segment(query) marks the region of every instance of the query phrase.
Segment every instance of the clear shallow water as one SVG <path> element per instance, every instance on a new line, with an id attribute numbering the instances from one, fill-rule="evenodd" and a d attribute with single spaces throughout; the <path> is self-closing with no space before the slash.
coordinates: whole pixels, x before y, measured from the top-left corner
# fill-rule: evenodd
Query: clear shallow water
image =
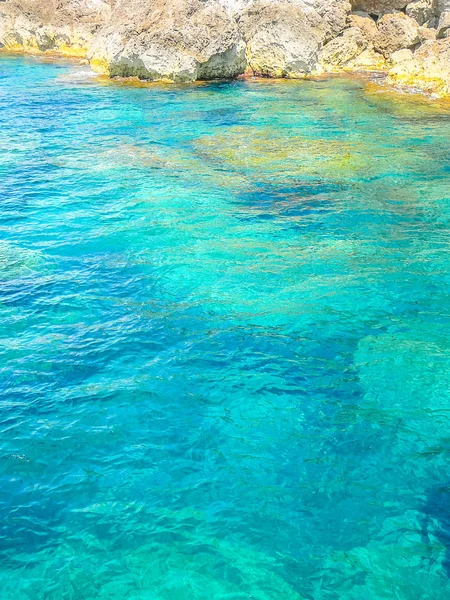
<path id="1" fill-rule="evenodd" d="M 85 79 L 77 67 L 4 57 L 0 58 L 0 583 L 2 600 L 331 599 L 448 599 L 450 595 L 450 347 L 449 336 L 450 114 L 441 108 L 363 90 L 362 83 L 343 79 L 304 83 L 230 83 L 188 87 L 131 88 L 105 85 Z"/>

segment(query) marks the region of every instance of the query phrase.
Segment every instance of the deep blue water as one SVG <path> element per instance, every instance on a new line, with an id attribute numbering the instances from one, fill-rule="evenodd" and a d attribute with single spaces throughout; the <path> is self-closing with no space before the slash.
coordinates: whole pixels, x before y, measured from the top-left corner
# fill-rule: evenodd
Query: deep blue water
<path id="1" fill-rule="evenodd" d="M 81 67 L 4 56 L 0 57 L 0 587 L 2 600 L 272 600 L 448 600 L 450 596 L 450 234 L 450 112 L 445 107 L 384 92 L 350 79 L 307 82 L 236 82 L 189 86 L 126 87 L 86 78 Z"/>

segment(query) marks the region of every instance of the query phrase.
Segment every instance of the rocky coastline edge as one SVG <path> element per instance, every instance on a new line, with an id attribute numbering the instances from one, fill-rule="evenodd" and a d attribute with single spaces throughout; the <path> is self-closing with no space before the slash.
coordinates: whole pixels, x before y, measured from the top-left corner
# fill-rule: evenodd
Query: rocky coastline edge
<path id="1" fill-rule="evenodd" d="M 384 72 L 388 83 L 410 87 L 434 98 L 450 98 L 450 0 L 354 0 L 350 3 L 346 0 L 0 0 L 0 51 L 62 56 L 86 60 L 94 70 L 111 78 L 133 78 L 145 81 L 186 82 L 247 76 L 296 79 L 343 72 Z"/>

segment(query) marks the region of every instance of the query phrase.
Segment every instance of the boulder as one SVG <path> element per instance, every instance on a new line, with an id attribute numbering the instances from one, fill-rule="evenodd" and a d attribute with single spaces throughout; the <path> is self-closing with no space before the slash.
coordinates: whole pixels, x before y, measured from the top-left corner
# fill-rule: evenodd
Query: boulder
<path id="1" fill-rule="evenodd" d="M 410 0 L 352 0 L 352 11 L 363 11 L 371 15 L 380 16 L 387 13 L 404 9 Z"/>
<path id="2" fill-rule="evenodd" d="M 244 72 L 246 67 L 245 46 L 235 21 L 219 3 L 199 0 L 160 0 L 150 5 L 139 0 L 126 0 L 118 5 L 117 12 L 113 12 L 112 23 L 99 30 L 88 55 L 94 67 L 107 72 L 111 77 L 136 77 L 147 80 L 162 80 L 182 82 L 200 79 L 231 78 Z"/>
<path id="3" fill-rule="evenodd" d="M 406 6 L 406 15 L 416 20 L 419 25 L 423 25 L 428 24 L 434 25 L 435 16 L 435 12 L 432 0 L 415 0 Z"/>
<path id="4" fill-rule="evenodd" d="M 373 41 L 375 50 L 382 54 L 385 58 L 389 58 L 394 52 L 403 48 L 412 48 L 420 42 L 418 23 L 413 19 L 402 13 L 391 13 L 383 16 L 378 22 L 378 31 Z"/>
<path id="5" fill-rule="evenodd" d="M 434 0 L 437 15 L 439 15 L 444 12 L 450 11 L 450 0 Z"/>
<path id="6" fill-rule="evenodd" d="M 298 78 L 313 72 L 317 69 L 319 61 L 319 52 L 324 34 L 323 30 L 320 26 L 320 19 L 313 20 L 313 16 L 307 14 L 300 5 L 293 4 L 289 2 L 279 2 L 275 3 L 264 0 L 258 0 L 251 3 L 241 15 L 238 22 L 240 31 L 246 44 L 246 56 L 249 68 L 253 74 L 260 76 Z"/>

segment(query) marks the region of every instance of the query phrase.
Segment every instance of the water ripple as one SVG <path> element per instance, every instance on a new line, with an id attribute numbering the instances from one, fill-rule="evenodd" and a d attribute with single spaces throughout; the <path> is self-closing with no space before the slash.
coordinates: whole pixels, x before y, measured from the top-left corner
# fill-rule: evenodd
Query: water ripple
<path id="1" fill-rule="evenodd" d="M 361 600 L 386 598 L 447 600 L 450 594 L 448 492 L 450 355 L 448 230 L 450 211 L 448 196 L 449 114 L 447 108 L 367 90 L 358 81 L 335 78 L 327 81 L 134 87 L 106 85 L 80 67 L 7 56 L 0 58 L 0 410 L 0 583 L 4 600 L 147 599 L 167 600 L 224 598 Z"/>

